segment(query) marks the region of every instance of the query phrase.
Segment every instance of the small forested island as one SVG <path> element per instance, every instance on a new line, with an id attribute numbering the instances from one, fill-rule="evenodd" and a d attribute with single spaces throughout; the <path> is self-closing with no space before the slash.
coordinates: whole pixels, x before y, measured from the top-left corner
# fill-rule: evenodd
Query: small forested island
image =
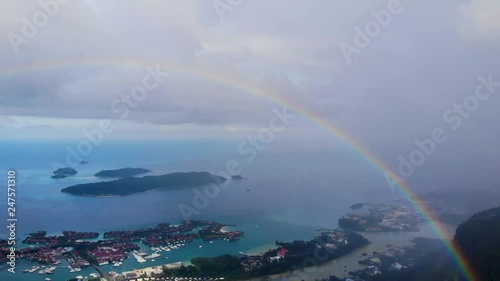
<path id="1" fill-rule="evenodd" d="M 60 168 L 54 171 L 53 173 L 54 175 L 50 178 L 54 178 L 56 179 L 60 178 L 64 178 L 68 176 L 74 175 L 78 173 L 75 169 L 68 167 L 64 167 L 66 168 Z"/>
<path id="2" fill-rule="evenodd" d="M 80 184 L 68 187 L 61 190 L 62 192 L 76 195 L 89 196 L 123 196 L 147 191 L 155 189 L 166 189 L 204 186 L 212 184 L 222 184 L 227 180 L 226 178 L 211 174 L 207 172 L 190 172 L 186 173 L 180 172 L 157 176 L 145 176 L 140 178 L 132 177 L 123 178 L 111 181 L 94 183 Z"/>
<path id="3" fill-rule="evenodd" d="M 240 175 L 234 175 L 230 177 L 232 178 L 230 179 L 235 180 L 243 180 L 243 177 Z"/>
<path id="4" fill-rule="evenodd" d="M 132 177 L 138 175 L 147 173 L 152 171 L 147 169 L 139 168 L 132 168 L 128 167 L 126 168 L 114 170 L 103 170 L 99 172 L 94 175 L 95 177 L 112 178 L 117 178 Z"/>

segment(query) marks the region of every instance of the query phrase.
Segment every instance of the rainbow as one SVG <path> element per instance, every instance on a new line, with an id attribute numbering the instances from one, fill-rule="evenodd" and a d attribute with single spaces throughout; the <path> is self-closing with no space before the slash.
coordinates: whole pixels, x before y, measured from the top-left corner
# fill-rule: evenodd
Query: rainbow
<path id="1" fill-rule="evenodd" d="M 185 74 L 233 88 L 239 91 L 259 97 L 278 105 L 285 106 L 294 112 L 306 118 L 320 127 L 339 140 L 354 151 L 362 158 L 384 176 L 394 179 L 399 178 L 386 164 L 351 136 L 327 120 L 319 116 L 309 109 L 298 103 L 288 100 L 257 85 L 253 81 L 238 76 L 233 73 L 225 73 L 187 66 L 181 63 L 164 62 L 157 60 L 142 60 L 127 58 L 100 58 L 96 59 L 77 59 L 58 61 L 48 61 L 8 67 L 0 69 L 0 77 L 14 75 L 27 72 L 45 71 L 73 67 L 127 66 L 142 67 L 159 65 L 162 70 L 171 73 L 178 73 Z M 412 190 L 408 184 L 403 181 L 398 181 L 394 184 L 403 197 L 422 215 L 428 220 L 433 232 L 442 239 L 445 247 L 460 269 L 464 277 L 470 281 L 480 281 L 472 267 L 459 247 L 446 238 L 451 236 L 446 229 L 439 224 L 434 214 Z"/>

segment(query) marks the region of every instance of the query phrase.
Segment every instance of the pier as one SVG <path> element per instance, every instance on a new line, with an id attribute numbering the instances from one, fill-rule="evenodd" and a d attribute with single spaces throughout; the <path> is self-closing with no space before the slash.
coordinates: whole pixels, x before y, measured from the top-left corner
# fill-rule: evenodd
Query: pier
<path id="1" fill-rule="evenodd" d="M 109 280 L 114 280 L 110 278 L 112 277 L 111 275 L 107 273 L 101 268 L 96 264 L 92 263 L 91 266 L 95 268 L 99 274 L 101 278 L 102 277 L 107 278 Z"/>

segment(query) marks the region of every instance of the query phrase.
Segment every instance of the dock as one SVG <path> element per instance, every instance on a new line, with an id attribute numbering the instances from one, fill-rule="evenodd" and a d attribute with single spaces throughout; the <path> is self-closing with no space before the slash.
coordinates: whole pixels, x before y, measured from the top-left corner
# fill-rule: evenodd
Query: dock
<path id="1" fill-rule="evenodd" d="M 101 278 L 102 277 L 107 278 L 111 277 L 111 275 L 107 273 L 101 268 L 100 269 L 99 265 L 92 263 L 91 266 L 95 268 L 99 274 Z"/>

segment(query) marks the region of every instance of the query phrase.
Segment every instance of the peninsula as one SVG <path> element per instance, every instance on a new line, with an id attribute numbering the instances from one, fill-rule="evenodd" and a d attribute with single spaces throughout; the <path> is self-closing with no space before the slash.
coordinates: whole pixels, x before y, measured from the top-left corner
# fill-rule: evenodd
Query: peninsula
<path id="1" fill-rule="evenodd" d="M 80 184 L 68 187 L 61 190 L 62 192 L 76 195 L 87 196 L 124 196 L 156 189 L 167 189 L 189 187 L 195 187 L 204 186 L 212 184 L 220 184 L 226 181 L 228 179 L 205 172 L 189 172 L 187 173 L 180 172 L 157 176 L 146 176 L 138 178 L 134 177 L 129 177 L 111 181 L 94 183 Z"/>
<path id="2" fill-rule="evenodd" d="M 112 178 L 117 178 L 132 177 L 138 175 L 147 173 L 152 171 L 147 169 L 139 168 L 132 168 L 128 167 L 126 168 L 114 170 L 103 170 L 99 172 L 94 175 L 95 177 Z"/>

